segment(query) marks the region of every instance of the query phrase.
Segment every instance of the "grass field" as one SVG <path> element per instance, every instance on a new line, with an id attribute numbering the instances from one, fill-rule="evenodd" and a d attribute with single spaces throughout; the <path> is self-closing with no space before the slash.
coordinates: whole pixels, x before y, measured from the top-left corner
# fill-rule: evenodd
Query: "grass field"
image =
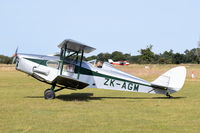
<path id="1" fill-rule="evenodd" d="M 105 90 L 97 89 L 85 89 L 78 91 L 64 90 L 55 94 L 58 96 L 53 100 L 44 100 L 43 95 L 44 90 L 50 86 L 33 79 L 23 73 L 16 71 L 12 66 L 0 65 L 0 132 L 5 133 L 85 133 L 148 133 L 195 133 L 200 133 L 200 67 L 199 65 L 185 65 L 188 71 L 187 78 L 184 88 L 179 92 L 173 95 L 174 99 L 168 99 L 162 95 L 158 95 Z M 129 66 L 122 66 L 117 68 L 150 81 L 151 81 L 167 70 L 175 66 L 176 65 L 150 65 L 146 70 L 144 65 L 131 65 Z M 191 79 L 191 74 L 194 73 L 196 77 L 195 79 Z"/>

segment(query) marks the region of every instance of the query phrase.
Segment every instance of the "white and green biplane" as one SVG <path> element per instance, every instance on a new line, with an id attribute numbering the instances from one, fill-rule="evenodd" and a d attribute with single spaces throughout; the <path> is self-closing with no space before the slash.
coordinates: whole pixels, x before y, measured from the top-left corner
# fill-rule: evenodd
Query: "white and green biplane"
<path id="1" fill-rule="evenodd" d="M 69 39 L 65 40 L 57 46 L 61 49 L 59 56 L 33 55 L 35 54 L 24 54 L 20 53 L 16 54 L 16 69 L 23 72 L 28 74 L 40 81 L 51 85 L 51 88 L 44 91 L 44 99 L 55 99 L 55 92 L 59 91 L 63 89 L 70 89 L 74 90 L 86 88 L 96 88 L 114 90 L 134 92 L 138 92 L 158 94 L 163 94 L 170 97 L 170 94 L 174 93 L 180 90 L 183 86 L 185 81 L 186 75 L 186 68 L 183 66 L 175 67 L 163 74 L 155 80 L 153 82 L 149 82 L 140 78 L 134 76 L 121 71 L 115 68 L 107 62 L 98 62 L 95 60 L 87 62 L 83 61 L 83 57 L 84 53 L 90 53 L 96 49 L 91 47 L 75 41 Z"/>

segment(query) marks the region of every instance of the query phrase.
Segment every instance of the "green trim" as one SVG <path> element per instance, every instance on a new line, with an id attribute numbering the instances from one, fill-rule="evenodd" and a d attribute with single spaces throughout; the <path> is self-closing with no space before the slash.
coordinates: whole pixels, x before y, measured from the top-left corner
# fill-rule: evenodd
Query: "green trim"
<path id="1" fill-rule="evenodd" d="M 64 63 L 63 59 L 60 64 L 61 68 L 60 66 L 60 75 L 62 75 Z"/>
<path id="2" fill-rule="evenodd" d="M 60 75 L 62 75 L 64 63 L 64 58 L 66 54 L 66 49 L 65 47 L 63 51 L 63 48 L 61 48 L 60 61 L 61 59 L 60 67 L 61 65 L 60 70 Z M 65 46 L 66 48 L 66 45 Z"/>
<path id="3" fill-rule="evenodd" d="M 29 58 L 24 58 L 30 61 L 34 62 L 41 65 L 47 66 L 47 62 L 48 60 L 35 59 Z"/>

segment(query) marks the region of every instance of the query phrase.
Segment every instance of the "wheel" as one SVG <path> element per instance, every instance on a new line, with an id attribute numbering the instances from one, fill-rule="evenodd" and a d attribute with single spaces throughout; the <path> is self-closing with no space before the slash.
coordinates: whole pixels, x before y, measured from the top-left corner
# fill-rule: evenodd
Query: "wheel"
<path id="1" fill-rule="evenodd" d="M 44 92 L 44 98 L 47 99 L 54 99 L 55 97 L 55 92 L 51 89 L 46 89 Z"/>
<path id="2" fill-rule="evenodd" d="M 44 95 L 45 97 L 45 93 L 50 90 L 52 89 L 47 89 L 44 91 Z"/>
<path id="3" fill-rule="evenodd" d="M 167 91 L 166 95 L 169 99 L 172 98 L 173 98 Z"/>

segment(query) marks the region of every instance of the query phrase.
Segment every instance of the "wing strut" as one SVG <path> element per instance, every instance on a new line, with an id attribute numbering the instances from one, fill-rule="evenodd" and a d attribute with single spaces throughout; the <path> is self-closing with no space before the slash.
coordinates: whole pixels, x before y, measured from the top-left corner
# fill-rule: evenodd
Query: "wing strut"
<path id="1" fill-rule="evenodd" d="M 66 54 L 67 42 L 66 44 L 62 49 L 61 47 L 61 52 L 60 56 L 61 64 L 60 74 L 61 76 L 63 71 L 64 59 Z"/>
<path id="2" fill-rule="evenodd" d="M 81 56 L 80 63 L 78 71 L 77 79 L 79 79 L 80 75 L 80 72 L 82 64 L 83 56 L 84 50 L 81 51 Z"/>

